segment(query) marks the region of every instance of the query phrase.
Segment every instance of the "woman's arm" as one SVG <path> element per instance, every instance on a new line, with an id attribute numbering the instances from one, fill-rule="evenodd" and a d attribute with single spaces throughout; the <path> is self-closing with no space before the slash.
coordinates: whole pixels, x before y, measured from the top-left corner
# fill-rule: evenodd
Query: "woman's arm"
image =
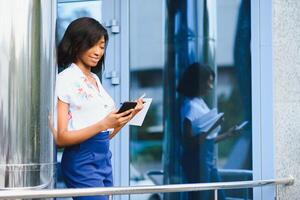
<path id="1" fill-rule="evenodd" d="M 183 141 L 185 145 L 191 147 L 195 147 L 197 145 L 201 144 L 205 139 L 209 133 L 210 132 L 203 132 L 199 133 L 196 135 L 193 134 L 192 129 L 192 124 L 190 120 L 186 118 L 185 118 L 183 122 L 183 130 L 184 132 L 183 137 Z"/>
<path id="2" fill-rule="evenodd" d="M 109 139 L 111 139 L 116 135 L 118 134 L 116 133 L 120 133 L 119 132 L 123 127 L 124 126 L 115 128 L 113 132 L 109 135 Z"/>
<path id="3" fill-rule="evenodd" d="M 57 132 L 55 128 L 54 127 L 52 118 L 51 113 L 48 113 L 48 127 L 49 127 L 52 134 L 53 134 L 54 140 L 55 142 L 57 139 Z"/>
<path id="4" fill-rule="evenodd" d="M 58 98 L 57 107 L 57 114 L 58 122 L 57 129 L 56 144 L 61 147 L 68 146 L 80 143 L 88 139 L 102 131 L 104 131 L 110 128 L 115 128 L 124 126 L 132 117 L 133 109 L 124 112 L 119 114 L 113 112 L 108 115 L 100 121 L 92 125 L 82 129 L 78 130 L 68 131 L 67 126 L 68 128 L 68 117 L 69 105 Z"/>
<path id="5" fill-rule="evenodd" d="M 234 126 L 232 127 L 225 132 L 221 134 L 218 135 L 215 139 L 215 143 L 217 143 L 229 138 L 229 137 L 233 137 L 235 135 L 239 134 L 240 132 L 241 131 L 236 129 L 237 126 Z"/>

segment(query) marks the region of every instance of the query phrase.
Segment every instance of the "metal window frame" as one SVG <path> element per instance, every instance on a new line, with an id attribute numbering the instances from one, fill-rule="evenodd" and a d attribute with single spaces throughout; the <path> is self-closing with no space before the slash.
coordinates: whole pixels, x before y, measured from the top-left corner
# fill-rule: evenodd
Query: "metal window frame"
<path id="1" fill-rule="evenodd" d="M 269 179 L 275 177 L 274 160 L 274 140 L 273 107 L 273 77 L 272 54 L 272 0 L 251 0 L 251 39 L 252 85 L 252 116 L 253 124 L 252 137 L 253 145 L 252 143 L 253 176 L 253 180 Z M 265 199 L 273 199 L 275 192 L 273 187 L 266 187 L 262 188 L 254 188 L 253 198 L 258 200 Z"/>

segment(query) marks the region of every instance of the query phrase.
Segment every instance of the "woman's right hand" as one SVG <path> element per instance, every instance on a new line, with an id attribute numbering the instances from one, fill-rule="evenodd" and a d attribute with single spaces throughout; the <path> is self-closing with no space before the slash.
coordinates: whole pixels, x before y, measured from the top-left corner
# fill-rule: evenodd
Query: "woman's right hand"
<path id="1" fill-rule="evenodd" d="M 121 113 L 117 113 L 118 111 L 116 110 L 108 114 L 101 122 L 102 123 L 103 123 L 106 128 L 106 129 L 113 128 L 115 129 L 116 128 L 124 126 L 133 116 L 133 113 L 134 109 L 130 109 L 130 110 L 125 111 Z"/>
<path id="2" fill-rule="evenodd" d="M 226 133 L 223 134 L 227 134 L 228 137 L 230 137 L 240 134 L 242 132 L 241 129 L 237 129 L 238 126 L 236 125 L 232 127 L 227 130 Z"/>

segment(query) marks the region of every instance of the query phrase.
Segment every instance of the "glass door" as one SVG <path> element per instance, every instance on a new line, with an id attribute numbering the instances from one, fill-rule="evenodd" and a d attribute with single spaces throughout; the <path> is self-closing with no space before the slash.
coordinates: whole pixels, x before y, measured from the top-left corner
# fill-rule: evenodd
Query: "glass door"
<path id="1" fill-rule="evenodd" d="M 122 3 L 118 0 L 58 0 L 57 7 L 57 43 L 60 41 L 69 23 L 74 20 L 81 17 L 91 17 L 97 20 L 108 30 L 109 36 L 109 42 L 106 50 L 105 65 L 103 72 L 98 74 L 99 77 L 102 81 L 102 85 L 115 101 L 117 108 L 121 101 L 124 101 L 128 99 L 128 91 L 121 90 L 121 84 L 126 87 L 126 78 L 121 79 L 120 76 L 122 69 L 121 62 L 124 66 L 124 56 L 122 58 L 120 46 L 123 44 L 120 39 L 126 32 L 126 26 L 121 33 L 120 26 L 121 21 L 119 8 L 124 1 Z M 120 134 L 111 141 L 110 147 L 113 155 L 112 158 L 112 162 L 114 178 L 114 185 L 118 186 L 122 185 L 127 186 L 129 181 L 127 168 L 128 164 L 128 151 L 125 150 L 129 148 L 126 142 L 128 136 Z M 58 187 L 63 187 L 63 182 L 59 172 L 58 177 Z M 61 156 L 61 152 L 58 152 L 58 162 L 60 162 Z M 125 18 L 123 18 L 121 22 L 126 24 Z M 123 133 L 129 130 L 125 127 L 122 133 Z M 122 77 L 127 74 L 123 72 Z M 115 200 L 121 197 L 114 197 Z M 62 69 L 58 69 L 60 72 Z"/>
<path id="2" fill-rule="evenodd" d="M 131 0 L 129 4 L 130 14 L 129 12 L 130 28 L 130 50 L 129 54 L 130 72 L 130 97 L 133 98 L 137 97 L 144 93 L 146 94 L 146 98 L 152 98 L 152 102 L 142 126 L 140 127 L 130 127 L 130 186 L 136 186 L 162 184 L 162 174 L 154 177 L 149 176 L 148 172 L 160 172 L 163 168 L 162 158 L 163 152 L 163 134 L 164 130 L 163 111 L 163 78 L 165 58 L 165 1 L 157 0 Z M 158 200 L 163 197 L 159 194 L 145 194 L 141 195 L 131 195 L 130 200 L 150 200 L 148 199 Z"/>
<path id="3" fill-rule="evenodd" d="M 216 0 L 187 0 L 181 1 L 163 0 L 131 0 L 129 4 L 130 36 L 130 50 L 129 54 L 130 76 L 130 97 L 134 98 L 145 92 L 153 101 L 142 127 L 130 127 L 130 185 L 148 185 L 205 182 L 217 182 L 214 178 L 205 180 L 200 178 L 193 180 L 204 167 L 217 171 L 222 181 L 252 180 L 252 138 L 251 63 L 250 40 L 251 36 L 250 9 L 250 0 L 232 0 L 228 1 Z M 201 146 L 209 146 L 211 137 L 206 137 L 206 143 L 197 143 L 195 153 L 188 155 L 190 147 L 184 143 L 185 134 L 181 117 L 183 104 L 186 98 L 176 90 L 180 80 L 186 70 L 195 62 L 209 66 L 215 75 L 212 91 L 203 98 L 209 109 L 215 108 L 219 112 L 223 112 L 225 117 L 222 128 L 217 134 L 221 135 L 232 127 L 247 121 L 241 131 L 211 146 L 204 150 Z M 225 190 L 226 197 L 241 199 L 252 199 L 252 190 Z M 194 196 L 189 194 L 172 193 L 164 195 L 165 199 L 189 199 Z M 142 196 L 132 195 L 130 199 L 163 199 L 162 193 Z M 199 74 L 190 74 L 191 80 Z M 195 172 L 195 176 L 189 177 L 189 172 Z M 191 89 L 198 86 L 190 85 L 186 88 Z M 207 162 L 206 167 L 201 164 Z M 199 140 L 196 136 L 193 140 Z"/>

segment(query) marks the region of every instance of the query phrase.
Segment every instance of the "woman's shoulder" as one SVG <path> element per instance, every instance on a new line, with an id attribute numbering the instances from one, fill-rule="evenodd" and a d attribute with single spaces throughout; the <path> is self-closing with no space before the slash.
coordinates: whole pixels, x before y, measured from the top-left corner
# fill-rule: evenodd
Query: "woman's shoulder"
<path id="1" fill-rule="evenodd" d="M 71 67 L 68 67 L 66 68 L 60 72 L 58 73 L 57 77 L 65 77 L 69 75 L 72 75 L 72 71 Z"/>
<path id="2" fill-rule="evenodd" d="M 59 74 L 58 72 L 56 79 L 57 77 L 57 81 L 70 82 L 72 82 L 76 80 L 77 79 L 76 74 L 75 72 L 74 74 L 74 70 L 70 67 L 68 67 L 62 71 Z"/>
<path id="3" fill-rule="evenodd" d="M 193 97 L 195 98 L 185 98 L 183 102 L 183 107 L 188 110 L 198 110 L 203 107 L 206 107 L 206 105 L 203 99 L 198 97 Z"/>
<path id="4" fill-rule="evenodd" d="M 194 106 L 192 100 L 189 98 L 185 98 L 183 101 L 182 105 L 182 109 L 186 111 L 188 110 L 192 110 Z"/>
<path id="5" fill-rule="evenodd" d="M 184 98 L 183 104 L 187 106 L 194 106 L 198 104 L 199 104 L 199 100 L 201 99 L 195 97 L 191 98 L 192 97 L 188 97 Z"/>

